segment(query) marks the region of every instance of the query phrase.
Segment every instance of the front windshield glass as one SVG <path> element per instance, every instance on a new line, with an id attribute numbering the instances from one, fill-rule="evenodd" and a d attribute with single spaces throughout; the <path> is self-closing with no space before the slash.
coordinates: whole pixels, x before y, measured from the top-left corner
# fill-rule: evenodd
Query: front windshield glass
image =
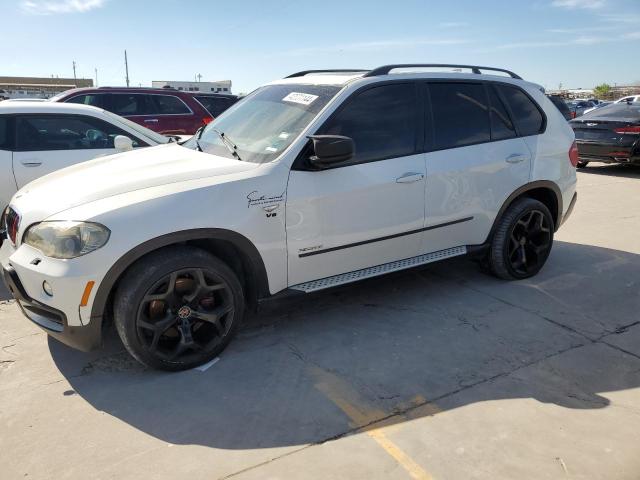
<path id="1" fill-rule="evenodd" d="M 265 163 L 274 160 L 290 145 L 341 88 L 336 86 L 291 84 L 289 85 L 269 85 L 259 89 L 236 104 L 207 126 L 200 136 L 197 135 L 183 145 L 192 148 L 201 148 L 203 152 L 255 163 Z M 223 139 L 220 134 L 225 134 Z"/>

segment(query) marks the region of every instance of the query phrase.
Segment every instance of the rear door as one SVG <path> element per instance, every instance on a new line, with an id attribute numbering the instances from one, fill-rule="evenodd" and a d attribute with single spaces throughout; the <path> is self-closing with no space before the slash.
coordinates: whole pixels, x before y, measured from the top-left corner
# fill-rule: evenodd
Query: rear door
<path id="1" fill-rule="evenodd" d="M 453 247 L 484 243 L 496 214 L 507 197 L 519 187 L 528 182 L 530 173 L 531 154 L 524 140 L 518 137 L 517 128 L 502 97 L 492 85 L 481 82 L 436 82 L 425 85 L 429 113 L 426 120 L 426 139 L 427 143 L 426 166 L 427 173 L 426 190 L 426 222 L 422 248 L 423 252 L 431 252 Z"/>
<path id="2" fill-rule="evenodd" d="M 155 124 L 157 133 L 168 134 L 186 135 L 193 134 L 202 124 L 198 122 L 194 113 L 179 96 L 159 94 L 152 94 L 148 96 L 153 105 L 153 110 L 156 114 L 153 118 L 158 120 Z"/>
<path id="3" fill-rule="evenodd" d="M 149 94 L 135 93 L 115 93 L 106 94 L 106 109 L 116 114 L 124 117 L 154 131 L 161 133 L 161 128 L 160 117 L 154 102 Z"/>
<path id="4" fill-rule="evenodd" d="M 68 166 L 98 157 L 115 153 L 114 141 L 115 135 L 125 135 L 133 140 L 134 147 L 146 145 L 135 137 L 106 122 L 91 116 L 55 114 L 55 115 L 26 114 L 15 116 L 15 148 L 12 161 L 17 187 L 21 188 L 28 183 L 46 174 Z"/>

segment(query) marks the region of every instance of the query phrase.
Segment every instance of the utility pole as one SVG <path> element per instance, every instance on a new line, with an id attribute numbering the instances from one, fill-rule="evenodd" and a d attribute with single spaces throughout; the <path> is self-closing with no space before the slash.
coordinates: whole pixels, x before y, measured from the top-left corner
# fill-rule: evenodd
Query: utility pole
<path id="1" fill-rule="evenodd" d="M 98 72 L 97 68 L 93 69 L 95 70 L 95 82 L 97 88 L 98 85 Z"/>
<path id="2" fill-rule="evenodd" d="M 77 88 L 76 68 L 76 63 L 77 62 L 73 61 L 73 65 L 74 83 Z"/>
<path id="3" fill-rule="evenodd" d="M 198 82 L 199 82 L 201 81 L 202 75 L 200 74 L 197 75 Z"/>
<path id="4" fill-rule="evenodd" d="M 126 81 L 126 86 L 129 87 L 129 80 L 128 63 L 127 56 L 127 52 L 125 49 L 124 53 L 125 59 Z"/>

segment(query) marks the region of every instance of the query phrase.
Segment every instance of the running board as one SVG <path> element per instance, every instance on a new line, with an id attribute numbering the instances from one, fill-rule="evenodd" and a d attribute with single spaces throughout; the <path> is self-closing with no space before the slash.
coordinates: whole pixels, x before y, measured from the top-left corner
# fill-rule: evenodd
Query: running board
<path id="1" fill-rule="evenodd" d="M 467 250 L 466 246 L 459 246 L 422 255 L 350 272 L 307 282 L 291 286 L 290 289 L 308 293 L 332 287 L 405 269 L 430 263 L 449 258 L 466 254 Z"/>

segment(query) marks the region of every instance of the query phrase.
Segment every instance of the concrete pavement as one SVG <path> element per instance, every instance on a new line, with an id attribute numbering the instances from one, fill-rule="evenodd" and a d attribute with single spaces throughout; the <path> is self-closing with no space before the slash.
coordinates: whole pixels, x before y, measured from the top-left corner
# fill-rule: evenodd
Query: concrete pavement
<path id="1" fill-rule="evenodd" d="M 20 316 L 13 302 L 0 303 L 0 479 L 66 479 L 369 478 L 502 479 L 640 479 L 640 256 L 640 169 L 592 166 L 579 174 L 579 200 L 573 215 L 557 235 L 553 253 L 540 275 L 526 282 L 505 282 L 483 275 L 465 258 L 444 262 L 273 305 L 251 320 L 217 362 L 209 370 L 167 374 L 145 370 L 127 356 L 114 334 L 104 350 L 87 355 L 73 351 L 52 340 Z"/>

